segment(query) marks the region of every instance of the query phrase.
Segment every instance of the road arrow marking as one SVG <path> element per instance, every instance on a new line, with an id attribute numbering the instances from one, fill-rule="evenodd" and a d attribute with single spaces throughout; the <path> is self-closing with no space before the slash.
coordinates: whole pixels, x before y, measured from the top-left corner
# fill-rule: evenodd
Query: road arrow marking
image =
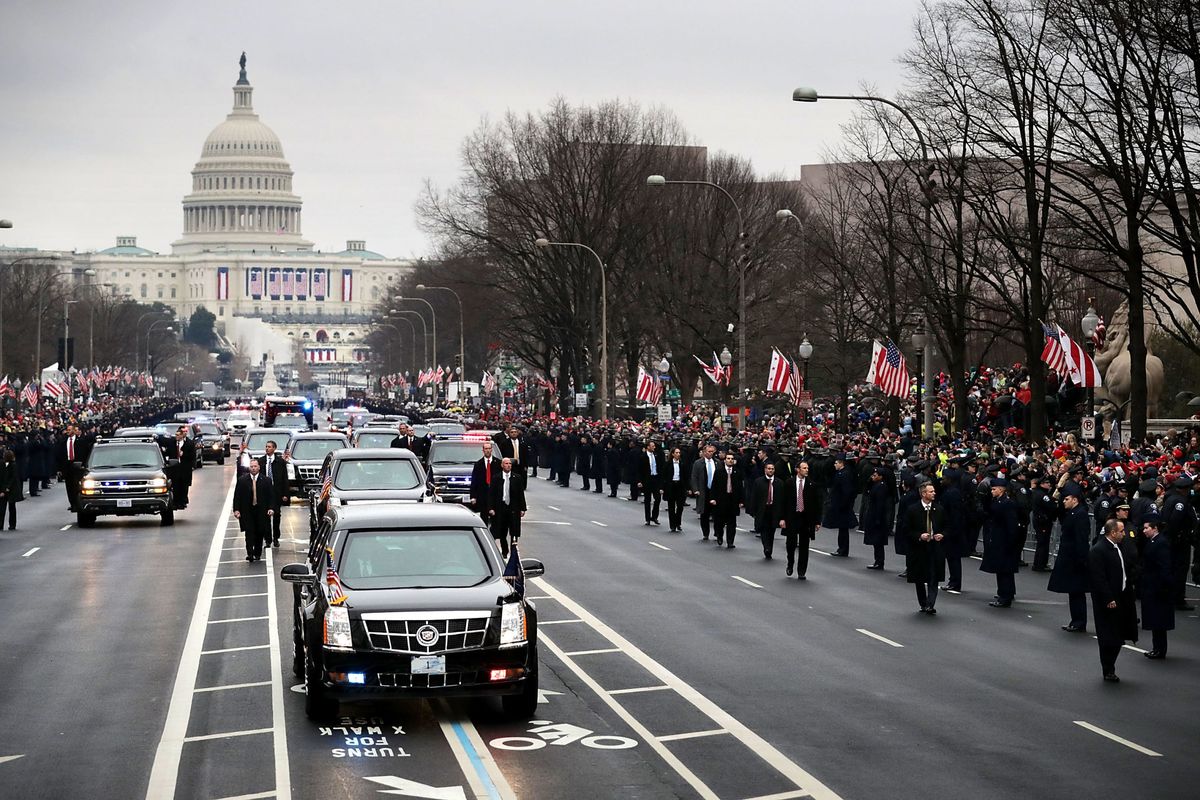
<path id="1" fill-rule="evenodd" d="M 383 776 L 373 777 L 365 776 L 367 780 L 390 788 L 377 790 L 383 794 L 421 798 L 429 800 L 467 800 L 462 786 L 436 787 L 395 776 Z"/>
<path id="2" fill-rule="evenodd" d="M 549 703 L 549 696 L 560 696 L 563 694 L 555 691 L 539 689 L 538 692 L 538 704 L 544 704 Z"/>
<path id="3" fill-rule="evenodd" d="M 19 754 L 21 755 L 0 756 L 0 764 L 1 764 L 18 759 L 24 757 L 24 754 Z"/>

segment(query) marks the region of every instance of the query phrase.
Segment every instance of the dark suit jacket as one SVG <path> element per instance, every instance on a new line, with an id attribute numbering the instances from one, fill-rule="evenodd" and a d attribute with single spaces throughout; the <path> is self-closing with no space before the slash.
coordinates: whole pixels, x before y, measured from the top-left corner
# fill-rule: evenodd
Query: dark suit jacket
<path id="1" fill-rule="evenodd" d="M 525 496 L 525 476 L 514 468 L 511 473 L 509 494 L 510 494 L 508 512 L 522 512 L 527 510 Z M 489 510 L 495 510 L 498 516 L 504 508 L 503 501 L 503 489 L 504 481 L 502 473 L 494 474 L 489 499 Z"/>
<path id="2" fill-rule="evenodd" d="M 271 461 L 271 476 L 273 487 L 275 505 L 281 504 L 288 493 L 288 483 L 286 461 L 277 450 Z M 257 458 L 260 466 L 260 476 L 265 477 L 267 473 L 267 457 L 265 454 Z"/>
<path id="3" fill-rule="evenodd" d="M 1137 611 L 1134 601 L 1129 565 L 1125 564 L 1126 586 L 1122 590 L 1122 566 L 1125 555 L 1105 537 L 1100 537 L 1088 552 L 1089 581 L 1093 604 L 1093 614 L 1097 637 L 1102 645 L 1117 645 L 1127 641 L 1137 641 Z M 1107 604 L 1115 600 L 1118 606 L 1114 609 L 1108 609 Z"/>
<path id="4" fill-rule="evenodd" d="M 907 579 L 909 583 L 928 583 L 932 581 L 944 579 L 944 546 L 945 538 L 940 542 L 934 540 L 922 541 L 920 537 L 923 533 L 942 534 L 944 538 L 946 533 L 946 516 L 944 508 L 935 499 L 927 515 L 922 502 L 919 497 L 906 509 L 903 530 L 907 540 L 906 563 Z M 932 557 L 934 572 L 931 576 L 929 569 Z"/>
<path id="5" fill-rule="evenodd" d="M 257 494 L 258 503 L 257 507 L 252 504 L 253 494 L 251 483 L 251 475 L 248 473 L 239 479 L 235 488 L 233 506 L 234 510 L 240 513 L 239 523 L 244 531 L 248 523 L 247 520 L 251 518 L 262 520 L 266 518 L 267 511 L 274 508 L 275 498 L 273 487 L 260 472 L 258 479 Z"/>
<path id="6" fill-rule="evenodd" d="M 756 479 L 754 483 L 754 514 L 756 526 L 759 531 L 773 530 L 785 513 L 786 502 L 789 498 L 794 496 L 794 487 L 791 482 L 776 475 L 773 479 L 774 486 L 772 503 L 767 504 L 769 479 L 765 475 Z"/>
<path id="7" fill-rule="evenodd" d="M 514 461 L 514 469 L 519 469 L 523 471 L 529 466 L 532 456 L 529 445 L 523 438 L 518 438 L 519 446 L 519 461 Z M 505 435 L 496 440 L 497 446 L 500 452 L 501 458 L 513 458 L 514 452 L 513 439 Z"/>
<path id="8" fill-rule="evenodd" d="M 681 457 L 679 464 L 680 478 L 678 482 L 672 481 L 673 469 L 673 461 L 669 456 L 660 460 L 659 466 L 660 480 L 661 485 L 669 496 L 674 492 L 676 496 L 683 497 L 686 493 L 690 484 L 690 470 Z"/>
<path id="9" fill-rule="evenodd" d="M 663 460 L 659 451 L 655 450 L 652 455 L 643 451 L 638 458 L 638 480 L 647 490 L 655 490 L 661 487 L 664 482 L 663 472 L 664 468 Z M 655 463 L 656 476 L 651 477 L 650 463 L 651 455 Z"/>
<path id="10" fill-rule="evenodd" d="M 708 499 L 716 502 L 712 508 L 715 513 L 736 516 L 739 512 L 739 506 L 744 503 L 743 477 L 741 471 L 735 468 L 732 475 L 732 482 L 728 478 L 726 465 L 719 465 L 716 470 L 711 491 L 709 492 Z M 726 487 L 731 484 L 732 491 L 728 491 Z"/>
<path id="11" fill-rule="evenodd" d="M 784 504 L 784 520 L 789 533 L 806 536 L 810 539 L 815 539 L 816 529 L 822 518 L 822 493 L 816 481 L 811 474 L 805 480 L 803 492 L 804 512 L 796 512 L 796 502 L 797 484 L 800 479 L 798 475 L 791 478 L 786 482 L 786 492 L 787 498 Z"/>
<path id="12" fill-rule="evenodd" d="M 84 435 L 75 437 L 74 450 L 74 457 L 71 461 L 75 463 L 86 464 L 92 448 L 92 439 Z M 65 473 L 69 463 L 68 458 L 67 437 L 64 437 L 58 444 L 56 448 L 56 463 L 57 471 Z"/>
<path id="13" fill-rule="evenodd" d="M 401 436 L 397 435 L 390 444 L 390 447 L 407 449 L 419 455 L 419 446 L 417 438 L 411 435 Z"/>
<path id="14" fill-rule="evenodd" d="M 481 457 L 473 466 L 472 476 L 470 488 L 471 509 L 480 513 L 486 513 L 489 507 L 490 498 L 489 494 L 490 488 L 487 483 L 486 464 L 485 459 Z M 502 471 L 501 460 L 493 455 L 491 459 L 491 476 L 493 485 Z"/>

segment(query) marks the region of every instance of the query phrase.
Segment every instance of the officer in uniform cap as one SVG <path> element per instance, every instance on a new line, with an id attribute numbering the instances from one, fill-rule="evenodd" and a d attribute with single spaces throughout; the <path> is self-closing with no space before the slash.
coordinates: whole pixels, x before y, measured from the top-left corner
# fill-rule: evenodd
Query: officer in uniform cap
<path id="1" fill-rule="evenodd" d="M 1023 540 L 1020 536 L 1016 503 L 1008 495 L 1008 481 L 1000 476 L 988 480 L 991 498 L 982 532 L 984 548 L 980 571 L 996 574 L 997 594 L 989 605 L 996 607 L 1011 607 L 1015 594 L 1015 575 L 1020 569 L 1020 548 Z"/>
<path id="2" fill-rule="evenodd" d="M 1171 484 L 1171 488 L 1165 498 L 1162 514 L 1162 530 L 1170 543 L 1172 578 L 1172 597 L 1176 610 L 1195 610 L 1186 600 L 1186 586 L 1187 572 L 1191 559 L 1191 551 L 1196 525 L 1196 514 L 1191 502 L 1192 478 L 1184 476 L 1178 478 Z"/>

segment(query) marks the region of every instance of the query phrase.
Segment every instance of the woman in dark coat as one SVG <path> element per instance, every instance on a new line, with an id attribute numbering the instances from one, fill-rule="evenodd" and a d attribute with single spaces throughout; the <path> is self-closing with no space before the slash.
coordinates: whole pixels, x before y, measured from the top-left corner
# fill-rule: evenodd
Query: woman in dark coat
<path id="1" fill-rule="evenodd" d="M 870 474 L 870 482 L 865 504 L 863 521 L 864 543 L 874 549 L 874 561 L 867 569 L 882 570 L 884 566 L 885 550 L 889 535 L 889 504 L 888 487 L 884 480 L 884 471 L 877 466 Z"/>
<path id="2" fill-rule="evenodd" d="M 1023 539 L 1019 531 L 1017 507 L 1015 502 L 1007 496 L 1008 482 L 1001 478 L 992 478 L 990 482 L 992 497 L 982 531 L 984 549 L 980 570 L 996 575 L 997 595 L 989 605 L 996 607 L 1011 607 L 1015 594 L 1015 574 L 1019 571 L 1021 547 Z"/>
<path id="3" fill-rule="evenodd" d="M 1138 588 L 1141 601 L 1142 628 L 1152 632 L 1152 649 L 1144 655 L 1151 659 L 1164 659 L 1167 651 L 1167 631 L 1175 629 L 1175 608 L 1172 589 L 1172 578 L 1169 543 L 1163 535 L 1158 532 L 1158 518 L 1152 515 L 1145 518 L 1144 523 L 1145 536 L 1137 538 L 1145 540 L 1142 559 L 1143 569 Z"/>
<path id="4" fill-rule="evenodd" d="M 852 469 L 846 464 L 845 457 L 839 454 L 834 459 L 834 472 L 830 482 L 829 498 L 823 523 L 824 527 L 836 529 L 838 533 L 836 555 L 847 556 L 849 549 L 849 530 L 857 526 L 858 521 L 853 509 L 854 502 L 857 491 L 857 477 Z"/>
<path id="5" fill-rule="evenodd" d="M 1087 622 L 1087 593 L 1089 589 L 1089 574 L 1088 555 L 1090 547 L 1089 519 L 1077 490 L 1066 493 L 1063 499 L 1064 512 L 1061 518 L 1061 535 L 1059 547 L 1048 585 L 1048 591 L 1068 594 L 1071 619 L 1062 629 L 1072 632 L 1085 631 Z"/>

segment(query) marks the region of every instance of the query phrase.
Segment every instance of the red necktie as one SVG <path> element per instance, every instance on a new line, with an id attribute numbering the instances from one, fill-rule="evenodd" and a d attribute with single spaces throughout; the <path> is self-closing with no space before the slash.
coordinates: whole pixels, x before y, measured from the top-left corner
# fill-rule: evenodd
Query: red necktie
<path id="1" fill-rule="evenodd" d="M 68 440 L 68 461 L 74 461 L 74 449 L 73 445 L 74 437 L 70 437 Z"/>
<path id="2" fill-rule="evenodd" d="M 773 480 L 768 478 L 768 487 L 767 504 L 769 505 L 773 504 Z"/>
<path id="3" fill-rule="evenodd" d="M 490 466 L 490 458 L 486 463 L 486 481 L 487 485 L 490 485 L 490 473 L 491 475 Z"/>

